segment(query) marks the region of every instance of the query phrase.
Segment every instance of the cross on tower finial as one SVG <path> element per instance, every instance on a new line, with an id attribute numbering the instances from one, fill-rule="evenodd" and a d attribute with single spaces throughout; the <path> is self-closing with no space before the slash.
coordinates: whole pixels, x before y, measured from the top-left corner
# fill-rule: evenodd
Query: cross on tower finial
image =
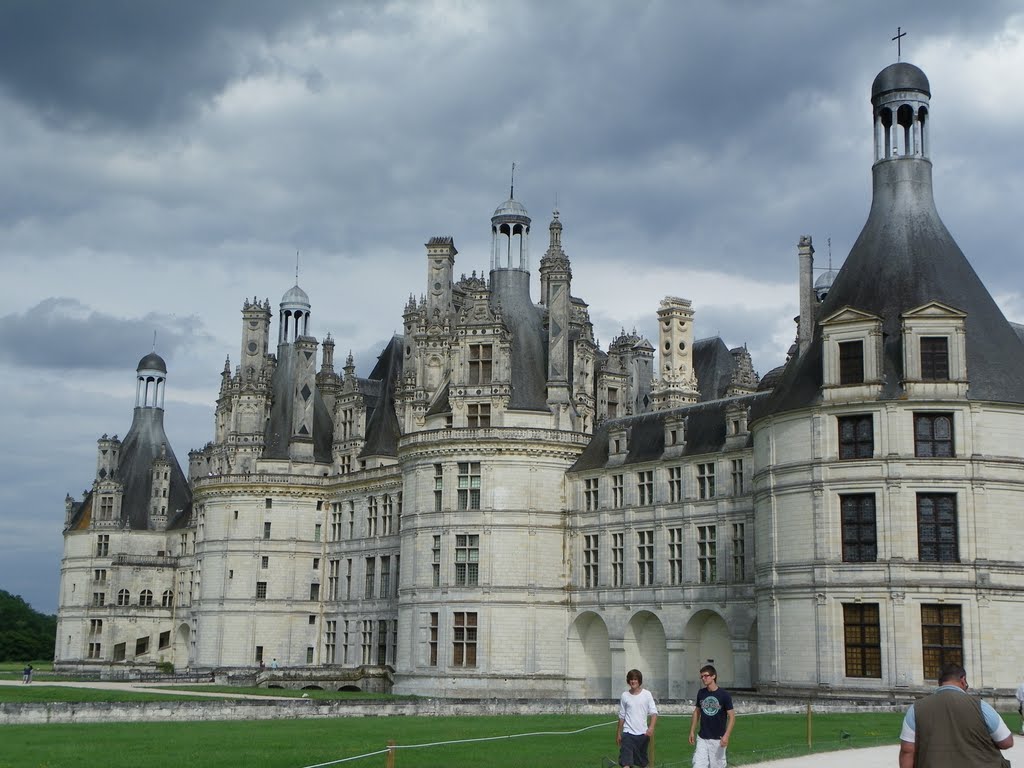
<path id="1" fill-rule="evenodd" d="M 897 42 L 897 46 L 898 54 L 897 61 L 899 62 L 901 58 L 901 39 L 907 35 L 907 33 L 903 33 L 900 26 L 898 26 L 897 31 L 897 35 L 891 38 L 891 40 Z"/>

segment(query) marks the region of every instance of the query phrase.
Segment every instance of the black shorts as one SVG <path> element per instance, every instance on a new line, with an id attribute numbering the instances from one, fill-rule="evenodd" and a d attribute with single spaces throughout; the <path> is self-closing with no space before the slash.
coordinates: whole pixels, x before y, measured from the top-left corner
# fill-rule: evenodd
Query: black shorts
<path id="1" fill-rule="evenodd" d="M 649 737 L 645 735 L 636 735 L 623 732 L 620 748 L 619 761 L 619 766 L 637 766 L 640 768 L 645 768 L 648 764 L 648 751 Z"/>

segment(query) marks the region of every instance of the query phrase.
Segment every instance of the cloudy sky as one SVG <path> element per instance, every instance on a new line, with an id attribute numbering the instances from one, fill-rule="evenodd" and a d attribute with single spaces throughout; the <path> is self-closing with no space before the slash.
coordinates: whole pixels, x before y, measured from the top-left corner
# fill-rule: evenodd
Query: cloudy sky
<path id="1" fill-rule="evenodd" d="M 556 200 L 574 273 L 573 293 L 587 300 L 603 347 L 624 327 L 655 339 L 654 310 L 666 293 L 694 300 L 698 336 L 721 335 L 730 346 L 748 344 L 760 374 L 781 363 L 796 329 L 796 241 L 812 234 L 819 266 L 842 262 L 869 211 L 872 140 L 869 93 L 873 75 L 896 59 L 895 28 L 906 30 L 902 58 L 924 68 L 932 83 L 932 150 L 938 211 L 1010 319 L 1024 321 L 1024 264 L 1019 256 L 1024 164 L 1019 146 L 1024 120 L 1024 13 L 1017 2 L 774 0 L 562 0 L 361 2 L 218 0 L 56 2 L 0 2 L 0 265 L 0 426 L 8 442 L 0 467 L 0 586 L 47 612 L 56 611 L 65 493 L 79 496 L 95 476 L 95 440 L 104 433 L 125 435 L 132 417 L 135 365 L 154 345 L 169 365 L 166 426 L 179 459 L 212 438 L 213 405 L 226 355 L 237 361 L 244 298 L 269 297 L 274 308 L 296 277 L 312 298 L 312 333 L 335 336 L 340 360 L 351 349 L 363 374 L 400 323 L 405 300 L 424 291 L 426 239 L 451 234 L 459 250 L 455 273 L 487 270 L 490 214 L 508 196 L 510 168 L 517 163 L 515 194 L 534 218 L 533 259 L 540 259 Z"/>

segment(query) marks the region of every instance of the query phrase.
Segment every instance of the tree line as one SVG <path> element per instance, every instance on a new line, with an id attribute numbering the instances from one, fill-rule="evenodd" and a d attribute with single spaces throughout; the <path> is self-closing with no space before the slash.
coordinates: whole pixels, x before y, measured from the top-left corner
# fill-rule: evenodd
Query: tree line
<path id="1" fill-rule="evenodd" d="M 0 662 L 13 661 L 52 660 L 54 656 L 57 616 L 40 613 L 32 608 L 23 598 L 0 589 Z"/>

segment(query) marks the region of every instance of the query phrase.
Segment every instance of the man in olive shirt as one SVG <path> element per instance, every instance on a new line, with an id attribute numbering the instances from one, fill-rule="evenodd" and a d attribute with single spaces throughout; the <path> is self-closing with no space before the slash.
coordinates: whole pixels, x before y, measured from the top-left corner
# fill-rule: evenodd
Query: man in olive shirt
<path id="1" fill-rule="evenodd" d="M 1009 765 L 1000 752 L 1013 746 L 1013 735 L 991 705 L 967 695 L 966 671 L 958 664 L 947 664 L 941 669 L 936 691 L 911 705 L 905 717 L 900 738 L 899 768 L 963 768 L 967 766 L 1001 768 Z"/>

